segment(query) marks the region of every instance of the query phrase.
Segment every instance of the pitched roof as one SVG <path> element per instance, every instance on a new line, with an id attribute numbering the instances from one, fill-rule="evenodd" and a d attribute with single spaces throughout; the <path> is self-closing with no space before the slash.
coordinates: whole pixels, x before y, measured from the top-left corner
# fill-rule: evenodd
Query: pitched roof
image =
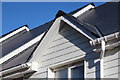
<path id="1" fill-rule="evenodd" d="M 94 9 L 89 10 L 81 15 L 82 15 L 77 17 L 76 19 L 75 17 L 71 17 L 74 18 L 77 21 L 78 20 L 78 22 L 80 25 L 83 25 L 81 28 L 79 28 L 80 30 L 81 28 L 83 29 L 83 28 L 91 33 L 94 34 L 95 37 L 95 33 L 97 36 L 98 34 L 95 29 L 90 26 L 89 26 L 85 24 L 84 21 L 90 24 L 92 24 L 92 25 L 97 25 L 101 32 L 102 31 L 106 35 L 118 31 L 118 29 L 115 29 L 115 30 L 113 29 L 113 30 L 108 30 L 109 27 L 111 27 L 112 28 L 112 25 L 119 26 L 119 25 L 117 25 L 117 22 L 119 22 L 116 19 L 118 17 L 118 14 L 116 13 L 117 12 L 118 7 L 116 7 L 116 3 L 110 3 L 109 4 L 108 3 L 102 6 L 100 6 Z M 24 44 L 28 43 L 29 42 L 39 36 L 39 35 L 43 34 L 45 31 L 49 30 L 49 29 L 55 20 L 53 20 L 45 24 L 40 26 L 29 31 L 29 32 L 26 32 L 24 34 L 22 34 L 23 35 L 17 36 L 17 38 L 14 38 L 14 39 L 6 42 L 6 43 L 4 43 L 4 45 L 1 46 L 4 48 L 2 49 L 2 53 L 5 54 L 3 56 L 5 56 L 6 54 L 11 53 L 13 51 L 19 48 L 19 47 L 24 46 Z M 55 19 L 58 17 L 62 16 L 62 15 L 66 15 L 65 13 L 60 12 L 57 14 Z M 31 49 L 28 47 L 28 49 L 30 49 L 31 50 L 31 52 L 29 52 L 29 54 L 32 54 L 36 47 L 34 47 Z M 79 11 L 79 10 L 81 10 L 82 8 L 79 9 L 78 10 L 74 11 L 69 14 L 67 14 L 69 16 L 70 14 L 73 14 Z M 108 13 L 107 11 L 109 11 L 110 12 L 112 10 L 112 11 L 116 11 L 115 13 L 114 12 L 111 12 L 112 14 L 107 15 Z M 102 9 L 105 10 L 106 12 L 104 15 L 102 11 Z M 17 63 L 14 65 L 15 66 L 15 65 L 19 65 L 20 63 Z M 107 31 L 104 30 L 105 27 L 107 27 L 107 29 L 106 29 Z M 27 55 L 26 57 L 29 58 L 30 55 Z M 113 5 L 114 7 L 109 7 Z M 112 21 L 115 21 L 115 22 L 112 23 Z M 113 20 L 109 20 L 109 19 L 113 19 Z M 10 46 L 15 45 L 13 47 Z M 77 29 L 78 27 L 75 27 Z M 5 67 L 5 68 L 8 68 L 8 67 Z M 8 50 L 6 51 L 7 48 Z M 109 8 L 107 9 L 107 7 Z M 106 9 L 108 10 L 106 11 Z M 106 22 L 108 22 L 107 24 Z M 39 39 L 38 41 L 40 41 Z M 25 61 L 27 61 L 27 59 Z M 114 17 L 114 18 L 111 18 Z M 106 19 L 109 18 L 109 19 Z M 113 14 L 113 16 L 112 15 Z M 84 27 L 82 28 L 82 27 Z M 24 52 L 23 53 L 24 54 Z M 117 14 L 117 15 L 116 14 Z M 117 21 L 117 22 L 116 21 Z M 110 22 L 111 22 L 111 23 Z M 114 28 L 114 27 L 113 27 Z M 37 45 L 36 45 L 37 46 Z M 26 50 L 27 51 L 27 50 Z"/>
<path id="2" fill-rule="evenodd" d="M 28 61 L 28 60 L 31 56 L 31 55 L 37 47 L 41 39 L 44 35 L 46 30 L 48 30 L 48 29 L 51 25 L 53 22 L 51 21 L 38 27 L 31 30 L 30 31 L 23 34 L 14 39 L 9 41 L 3 45 L 2 46 L 2 51 L 3 55 L 1 59 L 0 60 L 0 64 L 3 64 L 2 70 L 5 70 L 12 67 L 22 64 Z M 19 62 L 20 63 L 16 63 L 17 59 Z M 14 65 L 12 64 L 13 62 L 14 64 Z M 21 59 L 22 57 L 22 61 Z"/>
<path id="3" fill-rule="evenodd" d="M 2 41 L 2 46 L 1 44 L 2 48 L 2 57 L 16 49 L 28 42 L 33 39 L 40 35 L 48 29 L 49 26 L 50 28 L 50 26 L 52 22 L 53 21 L 49 22 L 45 24 L 31 30 L 27 32 L 20 34 L 16 37 L 14 37 L 15 35 L 9 39 L 6 39 L 3 43 Z"/>
<path id="4" fill-rule="evenodd" d="M 20 28 L 27 27 L 25 28 L 28 32 L 29 30 L 29 29 L 28 25 L 24 25 L 16 29 L 5 34 L 0 37 L 1 38 L 2 38 L 16 31 L 22 29 Z"/>
<path id="5" fill-rule="evenodd" d="M 110 2 L 106 3 L 101 6 L 99 6 L 86 12 L 81 15 L 77 17 L 78 20 L 84 23 L 85 22 L 89 23 L 90 24 L 95 26 L 96 25 L 103 34 L 106 35 L 119 31 L 120 31 L 120 26 L 119 21 L 120 17 L 119 15 L 120 11 L 119 7 L 120 9 L 120 2 Z M 87 28 L 91 29 L 90 28 L 92 29 L 90 30 L 94 29 L 93 30 L 95 29 L 93 28 L 89 26 Z M 94 32 L 96 33 L 95 30 Z"/>

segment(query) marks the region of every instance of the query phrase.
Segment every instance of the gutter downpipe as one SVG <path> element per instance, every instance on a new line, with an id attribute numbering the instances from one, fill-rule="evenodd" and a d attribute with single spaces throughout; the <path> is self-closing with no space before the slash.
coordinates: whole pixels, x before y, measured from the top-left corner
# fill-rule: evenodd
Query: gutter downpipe
<path id="1" fill-rule="evenodd" d="M 105 48 L 105 41 L 103 39 L 101 42 L 101 48 L 102 50 L 100 56 L 100 77 L 101 79 L 104 78 L 104 62 L 103 58 L 104 60 Z"/>

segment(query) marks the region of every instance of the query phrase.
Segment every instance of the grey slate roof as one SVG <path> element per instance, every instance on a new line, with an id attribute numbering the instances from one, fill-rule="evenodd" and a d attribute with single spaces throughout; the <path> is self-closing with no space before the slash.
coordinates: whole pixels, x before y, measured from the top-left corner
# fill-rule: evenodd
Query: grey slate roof
<path id="1" fill-rule="evenodd" d="M 13 57 L 15 58 L 11 58 L 11 59 L 7 61 L 2 64 L 2 70 L 4 70 L 17 66 L 21 64 L 23 64 L 27 62 L 32 53 L 39 43 L 37 41 L 37 43 L 31 46 L 27 49 L 26 49 L 20 53 L 18 54 L 20 55 Z M 16 59 L 16 57 L 17 57 L 17 58 Z"/>
<path id="2" fill-rule="evenodd" d="M 82 22 L 84 21 L 90 24 L 95 25 L 97 26 L 104 35 L 107 35 L 115 32 L 120 31 L 120 26 L 119 22 L 120 16 L 119 17 L 120 9 L 120 2 L 109 2 L 107 3 L 106 3 L 91 10 L 86 12 L 77 18 L 79 20 Z M 87 28 L 91 28 L 89 27 L 91 26 L 87 27 Z"/>
<path id="3" fill-rule="evenodd" d="M 16 37 L 11 40 L 8 39 L 3 42 L 1 46 L 2 48 L 2 57 L 16 49 L 28 42 L 38 36 L 44 32 L 51 26 L 52 22 L 52 21 L 45 24 L 31 30 L 22 34 L 20 34 Z"/>

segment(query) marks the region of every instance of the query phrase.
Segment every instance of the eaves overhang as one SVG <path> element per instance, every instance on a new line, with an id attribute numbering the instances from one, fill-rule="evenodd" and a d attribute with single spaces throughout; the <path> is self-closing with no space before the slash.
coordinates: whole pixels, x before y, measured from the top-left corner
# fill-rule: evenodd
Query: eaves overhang
<path id="1" fill-rule="evenodd" d="M 68 24 L 76 30 L 82 34 L 86 37 L 91 40 L 93 40 L 97 38 L 96 36 L 92 34 L 92 31 L 90 31 L 82 25 L 73 17 L 69 15 L 63 15 L 65 16 L 61 17 L 61 20 Z"/>

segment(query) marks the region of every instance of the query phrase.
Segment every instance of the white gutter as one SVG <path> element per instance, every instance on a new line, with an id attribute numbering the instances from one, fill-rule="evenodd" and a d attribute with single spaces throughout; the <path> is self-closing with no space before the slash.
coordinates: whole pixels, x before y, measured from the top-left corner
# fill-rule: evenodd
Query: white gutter
<path id="1" fill-rule="evenodd" d="M 4 75 L 15 71 L 22 69 L 29 68 L 31 67 L 31 63 L 25 63 L 27 64 L 23 64 L 19 66 L 8 69 L 1 72 L 3 76 Z"/>
<path id="2" fill-rule="evenodd" d="M 24 26 L 19 29 L 5 36 L 0 39 L 0 43 L 1 42 L 7 39 L 20 32 L 24 30 L 29 31 L 29 28 L 25 26 Z"/>
<path id="3" fill-rule="evenodd" d="M 77 17 L 84 13 L 85 12 L 93 8 L 94 8 L 96 7 L 91 4 L 89 4 L 89 5 L 82 9 L 76 13 L 71 16 Z"/>
<path id="4" fill-rule="evenodd" d="M 120 32 L 117 32 L 106 36 L 104 36 L 100 38 L 95 39 L 95 40 L 90 41 L 90 43 L 93 47 L 94 46 L 98 44 L 101 44 L 101 48 L 99 49 L 95 49 L 92 51 L 101 52 L 100 57 L 100 78 L 104 78 L 104 64 L 103 66 L 104 62 L 103 60 L 104 58 L 105 50 L 108 49 L 112 49 L 120 45 L 120 41 L 116 43 L 114 43 L 110 45 L 107 45 L 104 43 L 110 40 L 117 39 L 120 37 Z"/>
<path id="5" fill-rule="evenodd" d="M 28 73 L 37 72 L 34 70 L 26 70 L 28 71 L 21 72 L 11 75 L 1 78 L 4 80 L 5 79 L 11 79 L 23 77 L 23 76 Z"/>
<path id="6" fill-rule="evenodd" d="M 42 34 L 37 37 L 36 38 L 32 40 L 20 47 L 16 49 L 10 53 L 0 59 L 0 64 L 1 64 L 8 60 L 16 55 L 17 55 L 24 50 L 36 43 L 41 39 L 44 34 L 43 32 Z"/>
<path id="7" fill-rule="evenodd" d="M 120 32 L 117 32 L 112 34 L 99 38 L 98 38 L 94 40 L 90 41 L 90 44 L 93 46 L 97 45 L 95 44 L 100 44 L 103 39 L 105 42 L 113 39 L 118 38 L 120 37 Z"/>
<path id="8" fill-rule="evenodd" d="M 115 49 L 113 48 L 120 46 L 120 41 L 117 42 L 109 45 L 106 45 L 105 48 L 107 50 Z M 103 50 L 100 48 L 92 50 L 96 52 L 101 52 Z"/>
<path id="9" fill-rule="evenodd" d="M 19 66 L 8 69 L 0 72 L 1 73 L 1 77 L 2 79 L 9 78 L 18 78 L 24 76 L 24 74 L 38 71 L 38 63 L 34 62 L 30 63 L 26 63 Z M 17 70 L 23 70 L 21 69 L 26 69 L 26 71 L 19 72 L 19 71 Z M 4 75 L 8 74 L 9 75 L 5 76 Z M 16 72 L 14 71 L 18 71 L 18 72 Z M 2 77 L 3 75 L 5 77 Z M 11 74 L 10 75 L 10 73 L 11 73 Z"/>

